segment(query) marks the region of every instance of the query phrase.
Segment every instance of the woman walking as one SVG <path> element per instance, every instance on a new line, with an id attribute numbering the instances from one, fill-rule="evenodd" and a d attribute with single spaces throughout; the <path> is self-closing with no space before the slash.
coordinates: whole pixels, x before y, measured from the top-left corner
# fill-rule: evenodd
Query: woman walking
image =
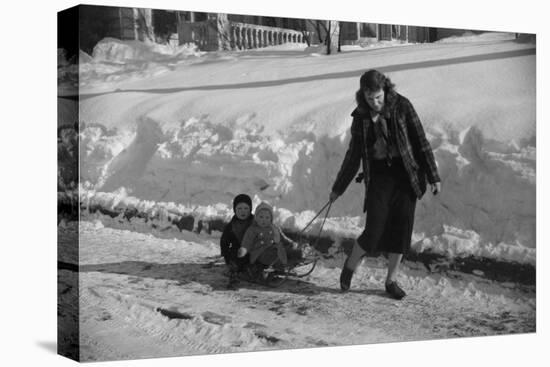
<path id="1" fill-rule="evenodd" d="M 425 193 L 428 182 L 434 195 L 440 192 L 441 186 L 434 155 L 417 114 L 409 100 L 396 92 L 390 79 L 377 70 L 369 70 L 360 77 L 360 88 L 356 93 L 357 106 L 352 113 L 351 139 L 344 159 L 330 194 L 330 202 L 334 201 L 343 194 L 358 170 L 362 162 L 363 173 L 358 177 L 364 181 L 365 189 L 364 210 L 367 214 L 365 228 L 362 234 L 358 237 L 350 255 L 345 261 L 340 278 L 340 285 L 343 292 L 349 290 L 353 274 L 363 256 L 369 253 L 384 252 L 388 253 L 388 268 L 385 286 L 386 292 L 396 299 L 401 299 L 407 294 L 396 282 L 399 266 L 403 256 L 410 248 L 416 202 Z"/>

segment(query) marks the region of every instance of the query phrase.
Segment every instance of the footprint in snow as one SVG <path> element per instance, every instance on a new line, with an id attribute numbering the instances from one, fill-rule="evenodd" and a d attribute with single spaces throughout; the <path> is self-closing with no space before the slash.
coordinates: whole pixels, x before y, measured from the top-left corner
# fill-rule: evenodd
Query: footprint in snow
<path id="1" fill-rule="evenodd" d="M 201 314 L 201 315 L 206 322 L 218 325 L 224 325 L 230 323 L 231 323 L 232 319 L 231 317 L 218 314 L 214 313 L 215 312 L 206 311 Z"/>
<path id="2" fill-rule="evenodd" d="M 138 277 L 133 277 L 128 280 L 129 285 L 130 284 L 136 284 L 140 282 L 143 282 L 143 279 Z"/>
<path id="3" fill-rule="evenodd" d="M 272 344 L 270 345 L 276 344 L 282 341 L 282 340 L 276 337 L 268 335 L 265 332 L 261 331 L 256 331 L 255 334 L 258 338 L 262 339 L 268 342 L 268 344 Z"/>
<path id="4" fill-rule="evenodd" d="M 160 313 L 164 316 L 169 318 L 170 320 L 175 319 L 181 319 L 188 320 L 193 318 L 193 316 L 189 314 L 180 312 L 175 310 L 170 310 L 161 308 L 157 308 L 156 311 Z"/>
<path id="5" fill-rule="evenodd" d="M 311 337 L 306 337 L 306 342 L 312 344 L 316 346 L 329 346 L 329 343 L 323 340 L 319 339 L 315 339 Z"/>
<path id="6" fill-rule="evenodd" d="M 267 326 L 259 323 L 252 322 L 248 322 L 242 327 L 246 328 L 257 329 L 267 328 Z"/>
<path id="7" fill-rule="evenodd" d="M 107 321 L 112 319 L 112 317 L 110 313 L 106 311 L 103 311 L 101 314 L 96 317 L 96 320 L 99 321 Z"/>
<path id="8" fill-rule="evenodd" d="M 310 307 L 303 305 L 305 306 L 299 306 L 296 310 L 295 312 L 300 315 L 304 316 L 308 314 L 309 308 Z"/>

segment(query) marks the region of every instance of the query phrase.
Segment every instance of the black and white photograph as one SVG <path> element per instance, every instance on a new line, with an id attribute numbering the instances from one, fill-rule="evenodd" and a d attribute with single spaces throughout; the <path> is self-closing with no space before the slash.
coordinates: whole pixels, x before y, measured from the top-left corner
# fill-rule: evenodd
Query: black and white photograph
<path id="1" fill-rule="evenodd" d="M 530 333 L 536 332 L 536 34 L 527 33 L 381 23 L 328 20 L 147 8 L 84 5 L 58 12 L 58 241 L 59 353 L 84 362 L 339 346 Z"/>
<path id="2" fill-rule="evenodd" d="M 532 2 L 479 2 L 464 0 L 445 4 L 430 0 L 383 2 L 296 2 L 128 0 L 82 3 L 58 0 L 52 3 L 14 3 L 6 8 L 3 68 L 7 77 L 3 189 L 9 205 L 3 208 L 5 228 L 4 245 L 3 364 L 55 365 L 94 362 L 104 365 L 200 365 L 253 366 L 366 364 L 373 365 L 538 365 L 544 358 L 543 340 L 547 333 L 545 247 L 545 161 L 546 37 L 542 8 Z"/>

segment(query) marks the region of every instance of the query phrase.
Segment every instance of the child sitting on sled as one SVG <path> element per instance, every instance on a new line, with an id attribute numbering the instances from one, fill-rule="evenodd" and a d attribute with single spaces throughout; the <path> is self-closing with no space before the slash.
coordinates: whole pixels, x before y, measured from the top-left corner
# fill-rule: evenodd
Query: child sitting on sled
<path id="1" fill-rule="evenodd" d="M 252 211 L 252 200 L 247 194 L 239 194 L 233 200 L 233 207 L 234 215 L 229 223 L 225 227 L 220 240 L 221 255 L 223 256 L 231 274 L 241 272 L 245 269 L 249 262 L 248 256 L 239 258 L 237 254 L 243 240 L 244 235 L 247 229 L 252 225 L 254 217 L 251 213 Z"/>
<path id="2" fill-rule="evenodd" d="M 268 204 L 263 202 L 256 208 L 253 223 L 245 232 L 238 254 L 239 259 L 249 254 L 249 261 L 251 265 L 257 263 L 264 267 L 272 267 L 278 270 L 283 270 L 287 264 L 297 264 L 303 259 L 303 255 L 297 244 L 286 237 L 278 227 L 273 224 L 273 208 Z M 284 247 L 283 243 L 287 244 Z"/>

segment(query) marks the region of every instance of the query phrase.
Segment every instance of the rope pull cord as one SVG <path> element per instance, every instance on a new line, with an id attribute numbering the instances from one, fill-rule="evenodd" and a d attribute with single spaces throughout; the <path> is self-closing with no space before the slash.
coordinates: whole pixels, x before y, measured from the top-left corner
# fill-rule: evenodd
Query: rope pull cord
<path id="1" fill-rule="evenodd" d="M 327 209 L 318 233 L 314 242 L 313 246 L 309 246 L 316 250 L 316 248 L 320 240 L 321 233 L 329 213 L 332 205 L 332 201 L 329 200 L 314 217 L 299 233 L 299 238 L 302 238 L 302 236 L 305 231 L 321 214 L 325 209 Z"/>

